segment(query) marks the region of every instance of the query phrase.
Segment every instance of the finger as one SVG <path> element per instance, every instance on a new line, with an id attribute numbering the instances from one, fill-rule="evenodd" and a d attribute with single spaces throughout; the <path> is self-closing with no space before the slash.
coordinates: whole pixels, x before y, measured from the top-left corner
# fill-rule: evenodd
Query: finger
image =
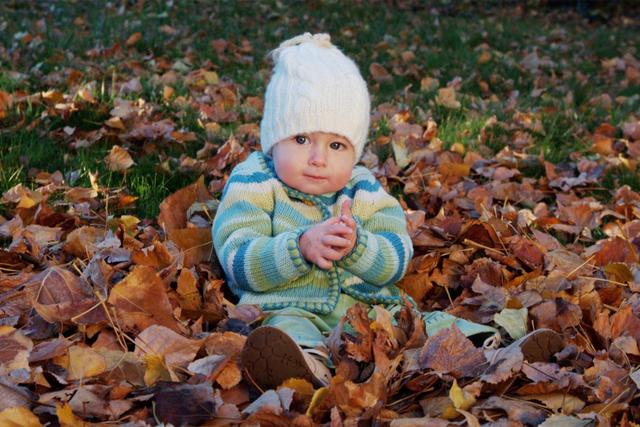
<path id="1" fill-rule="evenodd" d="M 351 210 L 350 208 L 351 204 L 351 200 L 349 199 L 345 199 L 347 200 L 344 200 L 341 206 L 341 216 L 351 217 Z"/>
<path id="2" fill-rule="evenodd" d="M 333 262 L 323 257 L 319 257 L 316 263 L 317 266 L 322 269 L 326 270 L 330 269 L 333 265 Z"/>
<path id="3" fill-rule="evenodd" d="M 328 227 L 327 226 L 326 234 L 331 235 L 336 235 L 349 236 L 353 235 L 354 231 L 353 228 L 348 226 L 348 225 L 341 223 L 337 224 L 335 224 Z"/>
<path id="4" fill-rule="evenodd" d="M 324 225 L 328 225 L 337 224 L 342 220 L 338 217 L 332 217 L 326 220 L 322 223 Z"/>
<path id="5" fill-rule="evenodd" d="M 357 224 L 353 218 L 352 216 L 347 217 L 345 216 L 341 216 L 340 219 L 341 222 L 351 228 L 355 230 L 357 226 Z"/>
<path id="6" fill-rule="evenodd" d="M 326 247 L 322 249 L 321 256 L 321 257 L 328 260 L 335 261 L 340 260 L 343 256 L 342 251 L 340 251 Z"/>
<path id="7" fill-rule="evenodd" d="M 350 246 L 350 240 L 334 235 L 326 235 L 322 237 L 321 241 L 325 246 L 337 248 L 344 248 Z"/>

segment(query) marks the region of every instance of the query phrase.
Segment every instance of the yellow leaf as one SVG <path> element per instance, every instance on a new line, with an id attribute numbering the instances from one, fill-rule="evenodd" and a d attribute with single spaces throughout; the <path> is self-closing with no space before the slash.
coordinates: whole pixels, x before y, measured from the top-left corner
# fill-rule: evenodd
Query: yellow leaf
<path id="1" fill-rule="evenodd" d="M 111 117 L 111 118 L 105 121 L 105 125 L 111 128 L 121 130 L 125 130 L 125 126 L 121 118 L 119 117 Z"/>
<path id="2" fill-rule="evenodd" d="M 157 381 L 162 380 L 171 381 L 171 376 L 168 370 L 165 365 L 163 357 L 157 355 L 151 354 L 147 354 L 145 357 L 146 368 L 144 376 L 144 380 L 145 384 L 149 386 L 155 384 Z"/>
<path id="3" fill-rule="evenodd" d="M 454 381 L 449 393 L 449 397 L 453 403 L 456 409 L 468 410 L 476 401 L 476 398 L 468 393 L 458 386 L 457 382 L 454 378 Z"/>
<path id="4" fill-rule="evenodd" d="M 491 60 L 492 55 L 491 55 L 490 51 L 486 50 L 483 50 L 480 54 L 478 58 L 478 64 L 482 64 L 486 63 Z"/>
<path id="5" fill-rule="evenodd" d="M 42 427 L 42 425 L 37 417 L 25 407 L 14 407 L 3 410 L 0 414 L 0 426 L 7 427 Z"/>
<path id="6" fill-rule="evenodd" d="M 98 375 L 106 371 L 107 364 L 105 358 L 96 351 L 88 347 L 82 347 L 78 345 L 69 348 L 69 380 L 77 380 Z"/>
<path id="7" fill-rule="evenodd" d="M 67 403 L 60 405 L 56 405 L 56 414 L 61 427 L 84 427 L 90 425 L 73 414 L 71 406 Z"/>
<path id="8" fill-rule="evenodd" d="M 212 85 L 217 85 L 219 82 L 219 78 L 218 74 L 214 71 L 206 71 L 203 73 L 206 83 Z"/>
<path id="9" fill-rule="evenodd" d="M 326 387 L 322 387 L 315 391 L 312 398 L 306 413 L 306 416 L 312 416 L 313 412 L 315 408 L 321 405 L 321 404 L 329 394 L 329 389 Z"/>

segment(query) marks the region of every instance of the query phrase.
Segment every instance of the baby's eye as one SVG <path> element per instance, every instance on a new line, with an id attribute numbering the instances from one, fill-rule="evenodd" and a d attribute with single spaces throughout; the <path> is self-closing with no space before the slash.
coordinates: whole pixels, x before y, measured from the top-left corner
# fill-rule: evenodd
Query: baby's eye
<path id="1" fill-rule="evenodd" d="M 306 143 L 308 140 L 308 138 L 306 136 L 302 135 L 298 135 L 294 137 L 296 138 L 295 139 L 296 143 L 301 144 L 301 145 Z"/>
<path id="2" fill-rule="evenodd" d="M 346 146 L 343 143 L 339 142 L 333 142 L 331 143 L 330 144 L 330 148 L 334 150 L 339 150 Z"/>

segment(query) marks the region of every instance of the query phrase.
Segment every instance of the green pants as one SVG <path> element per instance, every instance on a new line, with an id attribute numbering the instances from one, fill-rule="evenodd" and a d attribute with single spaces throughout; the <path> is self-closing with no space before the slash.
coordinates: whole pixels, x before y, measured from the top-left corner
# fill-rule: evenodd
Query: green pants
<path id="1" fill-rule="evenodd" d="M 359 302 L 359 301 L 345 294 L 341 294 L 336 307 L 331 313 L 324 315 L 318 315 L 299 308 L 287 308 L 274 311 L 267 316 L 262 324 L 279 328 L 293 338 L 300 346 L 308 348 L 325 348 L 324 339 L 339 322 L 342 317 L 346 315 L 347 309 Z M 440 311 L 422 313 L 426 331 L 429 337 L 441 330 L 450 327 L 454 322 L 464 335 L 468 337 L 481 334 L 489 336 L 497 334 L 497 330 L 492 327 L 471 322 Z M 398 304 L 384 307 L 393 314 L 401 309 Z"/>

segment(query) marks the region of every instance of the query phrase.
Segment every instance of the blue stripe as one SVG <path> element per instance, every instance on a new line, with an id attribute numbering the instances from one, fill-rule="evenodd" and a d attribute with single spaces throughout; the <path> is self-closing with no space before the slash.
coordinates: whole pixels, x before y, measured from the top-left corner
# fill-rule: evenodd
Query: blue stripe
<path id="1" fill-rule="evenodd" d="M 237 285 L 242 290 L 247 282 L 247 278 L 244 266 L 245 255 L 249 245 L 252 241 L 249 241 L 244 244 L 240 246 L 233 260 L 232 266 L 233 270 L 233 274 Z"/>
<path id="2" fill-rule="evenodd" d="M 273 178 L 273 177 L 263 172 L 255 172 L 249 175 L 232 174 L 225 186 L 222 197 L 223 199 L 226 194 L 231 184 L 256 183 L 262 183 L 268 180 Z"/>
<path id="3" fill-rule="evenodd" d="M 388 283 L 394 283 L 398 281 L 402 278 L 404 270 L 405 256 L 406 256 L 402 242 L 402 241 L 397 234 L 389 232 L 380 232 L 379 235 L 389 240 L 393 246 L 396 250 L 399 258 L 399 263 L 397 271 L 393 277 Z"/>

